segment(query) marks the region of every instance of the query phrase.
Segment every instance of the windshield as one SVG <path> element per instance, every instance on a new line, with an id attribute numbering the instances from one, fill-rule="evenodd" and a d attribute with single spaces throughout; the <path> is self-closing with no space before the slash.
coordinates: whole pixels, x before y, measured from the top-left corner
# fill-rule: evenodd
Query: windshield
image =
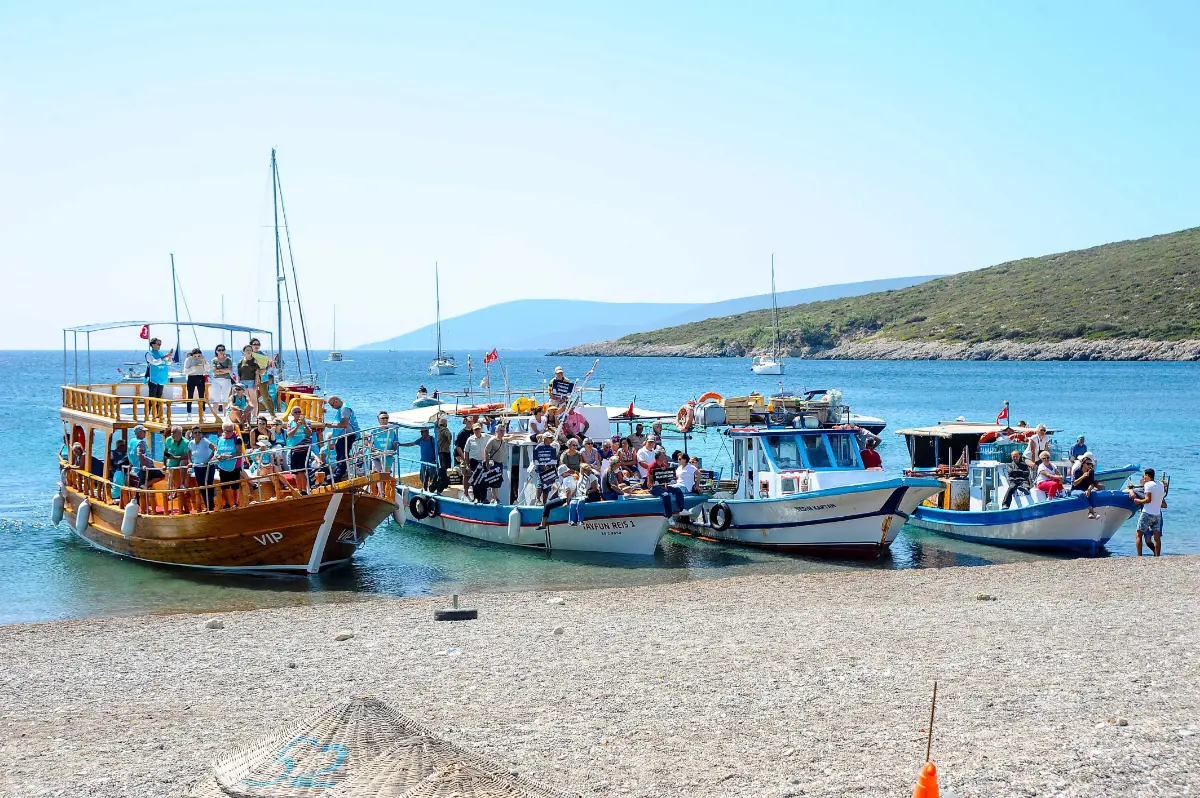
<path id="1" fill-rule="evenodd" d="M 796 436 L 768 436 L 766 441 L 777 470 L 801 469 L 805 467 L 801 457 Z"/>
<path id="2" fill-rule="evenodd" d="M 840 468 L 859 468 L 860 464 L 852 436 L 844 434 L 838 434 L 829 436 L 830 447 L 833 452 L 836 464 Z"/>

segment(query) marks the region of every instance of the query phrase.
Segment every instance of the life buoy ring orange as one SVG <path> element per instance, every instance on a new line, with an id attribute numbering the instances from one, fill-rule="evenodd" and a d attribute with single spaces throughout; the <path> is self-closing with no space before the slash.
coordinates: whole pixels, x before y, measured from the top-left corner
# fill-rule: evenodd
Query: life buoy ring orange
<path id="1" fill-rule="evenodd" d="M 694 411 L 691 404 L 684 404 L 678 409 L 676 417 L 676 426 L 681 432 L 685 433 L 690 432 L 694 424 Z"/>
<path id="2" fill-rule="evenodd" d="M 714 391 L 710 391 L 700 396 L 697 401 L 702 403 L 706 401 L 713 400 L 723 404 L 724 400 L 722 395 Z"/>
<path id="3" fill-rule="evenodd" d="M 996 441 L 999 436 L 999 433 L 992 431 L 994 432 L 988 432 L 981 436 L 980 441 L 981 444 L 988 444 Z"/>
<path id="4" fill-rule="evenodd" d="M 462 408 L 456 410 L 456 415 L 463 416 L 470 415 L 474 415 L 491 412 L 505 407 L 504 403 L 491 403 Z"/>

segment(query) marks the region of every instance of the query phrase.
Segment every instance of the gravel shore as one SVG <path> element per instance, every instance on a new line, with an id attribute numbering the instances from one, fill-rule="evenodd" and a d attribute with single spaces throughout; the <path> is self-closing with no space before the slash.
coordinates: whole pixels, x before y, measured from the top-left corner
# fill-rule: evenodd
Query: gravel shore
<path id="1" fill-rule="evenodd" d="M 933 752 L 945 791 L 961 796 L 1056 795 L 1186 795 L 1200 791 L 1200 557 L 1055 561 L 986 567 L 743 578 L 628 589 L 464 597 L 482 616 L 476 622 L 434 623 L 438 599 L 384 600 L 209 615 L 173 615 L 0 627 L 0 796 L 175 796 L 184 794 L 218 752 L 311 714 L 339 695 L 374 694 L 445 737 L 543 783 L 588 796 L 898 796 L 910 794 L 924 756 L 930 685 L 940 680 Z"/>

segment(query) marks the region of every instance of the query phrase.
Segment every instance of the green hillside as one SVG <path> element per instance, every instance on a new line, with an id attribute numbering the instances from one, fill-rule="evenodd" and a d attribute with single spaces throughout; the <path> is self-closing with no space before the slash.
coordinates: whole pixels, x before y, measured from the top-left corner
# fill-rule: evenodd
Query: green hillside
<path id="1" fill-rule="evenodd" d="M 1058 341 L 1073 338 L 1095 339 L 1138 338 L 1166 341 L 1200 337 L 1200 228 L 1043 257 L 1024 259 L 929 281 L 910 288 L 781 308 L 781 344 L 794 354 L 819 352 L 849 341 L 878 336 L 896 339 L 956 342 L 1015 341 Z M 626 336 L 617 343 L 632 346 L 690 346 L 735 354 L 771 346 L 771 311 L 756 311 Z"/>

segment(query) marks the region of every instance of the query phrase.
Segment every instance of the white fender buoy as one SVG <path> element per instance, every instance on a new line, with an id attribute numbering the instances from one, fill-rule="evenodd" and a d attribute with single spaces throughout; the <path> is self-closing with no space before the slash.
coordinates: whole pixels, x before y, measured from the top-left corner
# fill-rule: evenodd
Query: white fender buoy
<path id="1" fill-rule="evenodd" d="M 407 521 L 405 516 L 409 499 L 409 490 L 408 486 L 402 486 L 396 509 L 393 512 L 392 517 L 396 524 L 403 527 Z"/>
<path id="2" fill-rule="evenodd" d="M 519 509 L 515 505 L 509 514 L 508 521 L 508 537 L 510 541 L 515 541 L 519 538 L 521 530 L 521 515 Z"/>
<path id="3" fill-rule="evenodd" d="M 138 516 L 139 508 L 138 504 L 136 500 L 131 500 L 126 505 L 123 514 L 121 529 L 122 535 L 126 538 L 130 538 L 135 530 Z"/>
<path id="4" fill-rule="evenodd" d="M 87 499 L 83 499 L 76 509 L 76 520 L 75 527 L 78 534 L 83 535 L 87 528 L 90 517 L 90 505 Z"/>
<path id="5" fill-rule="evenodd" d="M 52 500 L 52 508 L 51 517 L 52 523 L 55 527 L 62 521 L 64 514 L 65 501 L 60 493 L 56 493 Z"/>

